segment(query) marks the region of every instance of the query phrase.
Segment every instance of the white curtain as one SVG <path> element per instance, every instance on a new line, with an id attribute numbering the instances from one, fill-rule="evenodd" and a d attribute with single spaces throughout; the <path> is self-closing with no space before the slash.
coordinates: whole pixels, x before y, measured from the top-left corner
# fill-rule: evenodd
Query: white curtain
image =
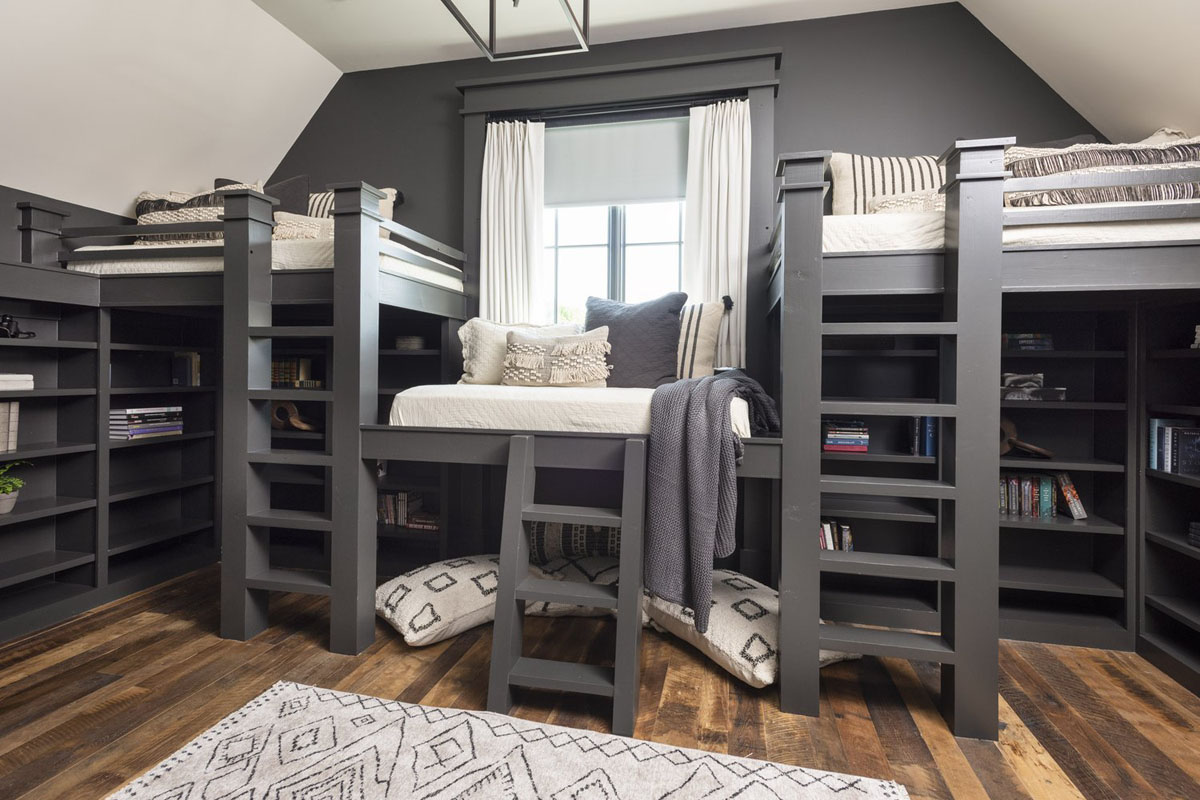
<path id="1" fill-rule="evenodd" d="M 483 318 L 502 323 L 550 322 L 553 282 L 542 274 L 545 138 L 545 123 L 513 121 L 488 123 L 482 178 L 480 274 L 480 307 Z"/>
<path id="2" fill-rule="evenodd" d="M 691 109 L 689 130 L 688 167 L 684 237 L 683 286 L 691 302 L 712 302 L 727 296 L 733 300 L 733 308 L 725 315 L 717 347 L 717 366 L 742 367 L 745 363 L 745 293 L 748 258 L 751 158 L 751 128 L 749 102 L 745 100 L 730 100 Z"/>

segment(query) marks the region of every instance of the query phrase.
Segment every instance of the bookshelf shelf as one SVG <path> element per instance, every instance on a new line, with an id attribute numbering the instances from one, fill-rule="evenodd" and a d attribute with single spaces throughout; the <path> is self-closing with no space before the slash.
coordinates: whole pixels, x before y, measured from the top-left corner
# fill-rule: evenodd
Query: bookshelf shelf
<path id="1" fill-rule="evenodd" d="M 173 518 L 158 521 L 122 531 L 114 529 L 110 534 L 110 545 L 107 552 L 109 556 L 117 555 L 158 544 L 208 529 L 213 527 L 213 520 L 194 520 Z"/>
<path id="2" fill-rule="evenodd" d="M 95 396 L 98 391 L 94 388 L 46 388 L 42 389 L 0 391 L 0 400 L 14 400 L 50 398 Z"/>
<path id="3" fill-rule="evenodd" d="M 387 357 L 433 357 L 440 356 L 442 352 L 440 349 L 423 349 L 411 350 L 381 349 L 379 352 L 380 356 Z"/>
<path id="4" fill-rule="evenodd" d="M 824 461 L 836 461 L 924 465 L 931 465 L 936 463 L 936 457 L 915 455 L 898 452 L 873 452 L 861 453 L 839 452 L 822 452 L 821 456 Z"/>
<path id="5" fill-rule="evenodd" d="M 184 345 L 159 344 L 128 342 L 114 342 L 110 344 L 110 349 L 114 351 L 137 352 L 148 352 L 171 353 L 179 352 L 214 353 L 217 348 L 210 346 Z"/>
<path id="6" fill-rule="evenodd" d="M 1045 411 L 1094 411 L 1121 412 L 1126 411 L 1127 407 L 1126 403 L 1120 402 L 1072 401 L 1034 401 L 1006 400 L 1001 402 L 1001 409 L 1025 409 Z"/>
<path id="7" fill-rule="evenodd" d="M 902 498 L 829 494 L 823 494 L 821 502 L 821 515 L 824 517 L 922 523 L 936 523 L 937 518 L 928 505 L 915 500 Z"/>
<path id="8" fill-rule="evenodd" d="M 87 452 L 96 451 L 96 444 L 77 442 L 34 442 L 21 445 L 15 450 L 0 452 L 0 460 L 6 461 L 15 460 L 28 460 Z"/>
<path id="9" fill-rule="evenodd" d="M 1167 472 L 1156 469 L 1146 469 L 1145 473 L 1147 477 L 1156 479 L 1194 488 L 1200 488 L 1200 476 L 1188 475 Z"/>
<path id="10" fill-rule="evenodd" d="M 55 350 L 96 350 L 98 346 L 96 342 L 46 339 L 37 338 L 29 339 L 20 339 L 0 338 L 0 348 L 50 349 Z"/>
<path id="11" fill-rule="evenodd" d="M 96 560 L 95 553 L 65 550 L 54 550 L 0 562 L 0 590 L 27 581 L 47 576 L 79 566 L 92 563 Z"/>
<path id="12" fill-rule="evenodd" d="M 164 436 L 133 440 L 123 439 L 108 439 L 108 445 L 110 449 L 123 449 L 137 447 L 150 447 L 197 440 L 210 439 L 215 438 L 215 431 L 186 432 L 175 436 Z"/>
<path id="13" fill-rule="evenodd" d="M 95 508 L 97 504 L 96 499 L 65 496 L 46 497 L 25 499 L 24 497 L 19 498 L 13 511 L 0 516 L 0 528 L 37 520 Z"/>
<path id="14" fill-rule="evenodd" d="M 117 484 L 110 487 L 109 503 L 117 503 L 139 498 L 190 488 L 197 487 L 213 483 L 215 478 L 211 475 L 189 478 L 173 478 L 131 482 L 123 484 Z"/>
<path id="15" fill-rule="evenodd" d="M 333 392 L 329 390 L 277 389 L 253 389 L 248 392 L 249 399 L 255 401 L 286 401 L 333 402 Z"/>
<path id="16" fill-rule="evenodd" d="M 1022 566 L 1000 564 L 1000 588 L 1005 589 L 1015 589 L 1106 597 L 1123 597 L 1125 593 L 1120 585 L 1098 573 L 1088 571 L 1065 569 L 1048 566 Z"/>
<path id="17" fill-rule="evenodd" d="M 136 387 L 113 387 L 111 391 L 113 395 L 145 395 L 168 394 L 187 394 L 212 393 L 216 391 L 216 386 L 140 386 Z"/>
<path id="18" fill-rule="evenodd" d="M 901 579 L 951 581 L 955 576 L 954 566 L 948 561 L 942 558 L 860 551 L 822 550 L 820 554 L 821 571 L 831 573 L 897 578 Z"/>
<path id="19" fill-rule="evenodd" d="M 1155 404 L 1148 405 L 1148 414 L 1154 416 L 1200 417 L 1200 406 L 1194 405 L 1166 404 Z"/>
<path id="20" fill-rule="evenodd" d="M 1176 534 L 1147 530 L 1144 534 L 1146 541 L 1175 551 L 1191 558 L 1200 560 L 1200 549 L 1188 543 L 1186 536 L 1180 534 Z"/>
<path id="21" fill-rule="evenodd" d="M 1124 473 L 1126 469 L 1123 463 L 1103 459 L 1059 457 L 1049 459 L 1015 456 L 1007 456 L 1000 459 L 1001 468 L 1007 470 L 1032 470 L 1041 472 L 1052 471 L 1086 472 Z"/>
<path id="22" fill-rule="evenodd" d="M 1171 348 L 1167 349 L 1150 350 L 1147 357 L 1151 360 L 1178 359 L 1200 359 L 1200 349 L 1186 348 Z"/>
<path id="23" fill-rule="evenodd" d="M 1001 355 L 1002 359 L 1122 359 L 1128 355 L 1125 350 L 1057 350 L 1041 351 L 1031 350 L 1027 351 L 1009 350 L 1002 350 Z"/>
<path id="24" fill-rule="evenodd" d="M 840 349 L 827 349 L 822 351 L 823 357 L 836 358 L 938 358 L 938 351 L 932 348 L 920 349 L 865 349 L 844 348 Z"/>
<path id="25" fill-rule="evenodd" d="M 1147 607 L 1155 609 L 1171 617 L 1196 632 L 1200 632 L 1200 602 L 1194 598 L 1183 596 L 1173 596 L 1148 594 L 1145 598 Z"/>
<path id="26" fill-rule="evenodd" d="M 1101 534 L 1123 536 L 1126 528 L 1090 514 L 1086 519 L 1076 520 L 1069 516 L 1061 513 L 1057 517 L 1039 518 L 1004 514 L 1000 515 L 1000 529 L 1016 529 L 1039 530 L 1068 533 Z"/>

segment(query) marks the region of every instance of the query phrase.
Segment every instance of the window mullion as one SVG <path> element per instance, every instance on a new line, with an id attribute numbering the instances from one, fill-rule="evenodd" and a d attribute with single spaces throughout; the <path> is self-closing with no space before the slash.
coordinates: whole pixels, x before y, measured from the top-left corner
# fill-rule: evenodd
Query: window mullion
<path id="1" fill-rule="evenodd" d="M 612 299 L 624 301 L 625 293 L 624 218 L 624 207 L 615 205 L 609 207 L 609 248 L 608 252 L 609 276 L 609 295 Z"/>

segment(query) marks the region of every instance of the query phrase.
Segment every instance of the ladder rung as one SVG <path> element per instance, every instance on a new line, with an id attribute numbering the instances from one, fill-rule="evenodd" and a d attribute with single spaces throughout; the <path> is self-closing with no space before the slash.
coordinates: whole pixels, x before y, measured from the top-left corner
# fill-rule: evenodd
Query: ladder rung
<path id="1" fill-rule="evenodd" d="M 281 569 L 269 569 L 264 573 L 246 577 L 246 588 L 319 595 L 329 595 L 332 589 L 328 573 L 301 570 Z"/>
<path id="2" fill-rule="evenodd" d="M 523 657 L 518 659 L 509 674 L 509 684 L 531 688 L 574 692 L 611 697 L 614 693 L 614 670 L 610 667 Z"/>
<path id="3" fill-rule="evenodd" d="M 821 491 L 852 495 L 947 499 L 954 499 L 956 491 L 954 486 L 944 481 L 903 478 L 845 475 L 821 475 Z"/>
<path id="4" fill-rule="evenodd" d="M 249 331 L 250 338 L 332 338 L 334 334 L 334 328 L 330 326 L 250 326 Z"/>
<path id="5" fill-rule="evenodd" d="M 820 550 L 821 572 L 828 573 L 882 577 L 904 579 L 953 581 L 955 574 L 954 566 L 942 558 L 859 551 Z"/>
<path id="6" fill-rule="evenodd" d="M 891 657 L 942 663 L 954 663 L 955 653 L 941 636 L 886 629 L 869 628 L 832 624 L 821 624 L 819 630 L 820 644 L 822 648 L 868 655 Z"/>
<path id="7" fill-rule="evenodd" d="M 825 335 L 852 336 L 856 335 L 869 336 L 887 336 L 892 335 L 925 336 L 957 335 L 958 327 L 957 322 L 862 322 L 860 323 L 823 323 L 821 332 Z"/>
<path id="8" fill-rule="evenodd" d="M 326 514 L 319 512 L 304 511 L 281 509 L 267 509 L 247 513 L 246 524 L 251 526 L 268 527 L 321 531 L 332 531 L 333 527 L 332 521 Z"/>
<path id="9" fill-rule="evenodd" d="M 525 507 L 522 512 L 523 521 L 546 522 L 557 522 L 605 527 L 619 527 L 621 523 L 621 514 L 619 509 L 595 507 L 543 504 L 535 503 Z"/>
<path id="10" fill-rule="evenodd" d="M 616 609 L 618 602 L 618 591 L 615 585 L 603 585 L 536 578 L 526 578 L 516 588 L 516 599 L 521 600 L 539 602 L 551 602 L 596 608 Z"/>

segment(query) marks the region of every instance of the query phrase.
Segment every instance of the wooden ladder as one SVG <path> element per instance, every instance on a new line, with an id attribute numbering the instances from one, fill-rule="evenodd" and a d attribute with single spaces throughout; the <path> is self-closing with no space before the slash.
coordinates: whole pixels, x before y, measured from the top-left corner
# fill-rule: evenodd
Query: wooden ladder
<path id="1" fill-rule="evenodd" d="M 510 440 L 502 534 L 499 580 L 487 709 L 507 714 L 513 703 L 513 686 L 576 692 L 613 698 L 612 729 L 614 734 L 631 736 L 636 722 L 640 675 L 640 650 L 646 455 L 645 439 L 627 439 L 624 450 L 622 500 L 621 509 L 541 504 L 535 502 L 535 435 L 513 435 Z M 621 528 L 618 586 L 602 586 L 529 577 L 529 547 L 525 522 L 556 522 Z M 617 610 L 616 650 L 613 668 L 522 656 L 524 611 L 527 602 L 548 602 Z"/>

